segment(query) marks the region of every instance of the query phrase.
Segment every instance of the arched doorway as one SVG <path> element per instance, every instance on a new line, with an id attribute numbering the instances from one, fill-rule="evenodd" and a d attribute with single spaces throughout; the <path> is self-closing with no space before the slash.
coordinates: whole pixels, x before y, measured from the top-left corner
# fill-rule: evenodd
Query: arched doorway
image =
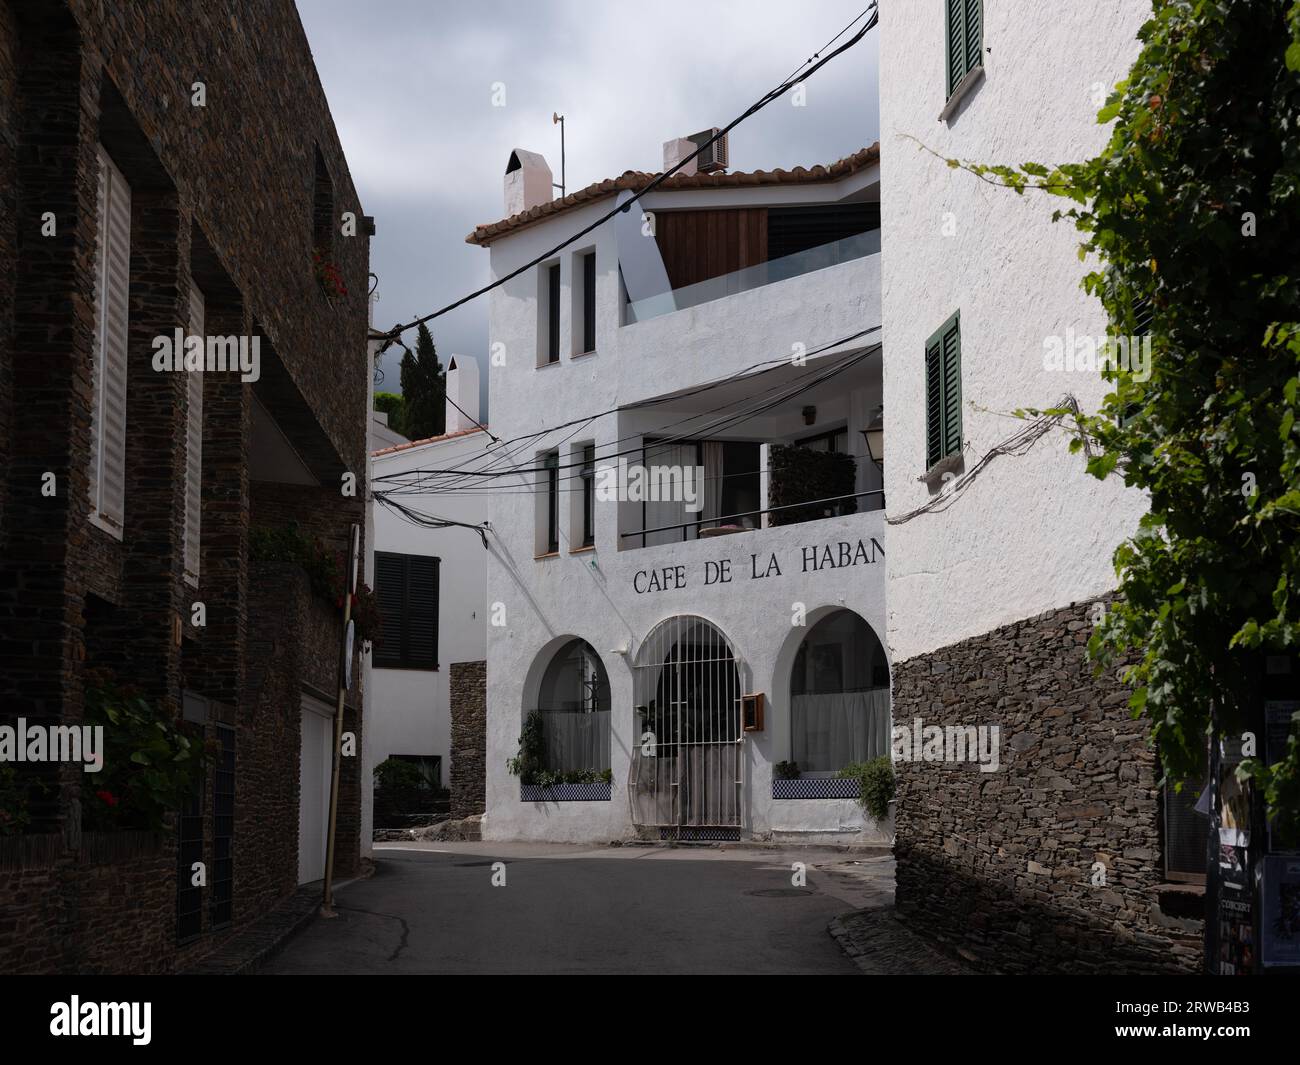
<path id="1" fill-rule="evenodd" d="M 832 777 L 848 765 L 890 754 L 890 699 L 888 662 L 880 641 L 866 621 L 849 609 L 835 609 L 810 627 L 796 654 L 790 680 L 790 719 L 791 759 L 801 777 Z"/>
<path id="2" fill-rule="evenodd" d="M 726 829 L 739 827 L 743 775 L 741 712 L 742 683 L 741 670 L 729 641 L 715 626 L 701 617 L 686 615 L 666 619 L 654 628 L 641 644 L 634 669 L 635 732 L 629 784 L 633 820 L 637 825 L 679 830 L 683 827 Z"/>
<path id="3" fill-rule="evenodd" d="M 589 643 L 575 637 L 557 648 L 542 675 L 536 706 L 528 709 L 540 717 L 543 747 L 543 770 L 560 777 L 606 773 L 611 767 L 610 742 L 611 701 L 609 680 L 604 665 Z"/>

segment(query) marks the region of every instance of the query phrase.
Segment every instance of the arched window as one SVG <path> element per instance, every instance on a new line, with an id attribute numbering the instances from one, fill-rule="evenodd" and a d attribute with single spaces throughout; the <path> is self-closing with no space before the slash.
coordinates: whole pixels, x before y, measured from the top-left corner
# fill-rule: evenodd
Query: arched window
<path id="1" fill-rule="evenodd" d="M 837 610 L 811 626 L 796 655 L 790 683 L 791 757 L 802 775 L 834 774 L 847 765 L 890 754 L 889 667 L 880 642 L 868 624 L 852 610 Z"/>
<path id="2" fill-rule="evenodd" d="M 562 645 L 554 654 L 543 675 L 535 711 L 541 716 L 545 769 L 556 774 L 589 772 L 602 773 L 610 768 L 610 686 L 604 665 L 590 644 L 580 639 L 573 639 Z"/>

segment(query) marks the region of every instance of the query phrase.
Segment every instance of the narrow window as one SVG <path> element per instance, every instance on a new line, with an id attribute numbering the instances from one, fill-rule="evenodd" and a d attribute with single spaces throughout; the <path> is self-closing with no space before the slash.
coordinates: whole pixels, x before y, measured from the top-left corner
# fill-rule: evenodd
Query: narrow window
<path id="1" fill-rule="evenodd" d="M 926 469 L 932 468 L 946 457 L 962 450 L 962 435 L 960 364 L 960 320 L 958 311 L 926 342 L 925 353 L 926 397 Z"/>
<path id="2" fill-rule="evenodd" d="M 583 353 L 595 352 L 596 347 L 596 256 L 594 251 L 585 255 L 582 260 L 583 286 Z"/>
<path id="3" fill-rule="evenodd" d="M 213 803 L 213 867 L 211 873 L 211 895 L 210 916 L 211 928 L 217 929 L 230 924 L 233 916 L 233 841 L 235 818 L 235 779 L 236 765 L 235 732 L 233 727 L 220 723 L 215 727 L 219 748 L 214 782 Z"/>
<path id="4" fill-rule="evenodd" d="M 124 516 L 127 391 L 127 348 L 131 203 L 131 191 L 121 172 L 100 146 L 97 200 L 97 223 L 98 241 L 95 264 L 96 326 L 94 338 L 93 385 L 90 470 L 89 486 L 92 522 L 120 540 Z"/>
<path id="5" fill-rule="evenodd" d="M 560 264 L 556 263 L 545 268 L 547 308 L 546 318 L 547 334 L 546 363 L 557 363 L 560 359 Z"/>
<path id="6" fill-rule="evenodd" d="M 588 444 L 583 449 L 583 464 L 581 473 L 583 497 L 583 531 L 582 546 L 594 546 L 595 460 L 595 444 Z"/>
<path id="7" fill-rule="evenodd" d="M 374 649 L 373 665 L 381 668 L 438 669 L 439 559 L 435 557 L 384 552 L 375 552 L 376 587 L 382 624 L 381 636 Z"/>
<path id="8" fill-rule="evenodd" d="M 546 482 L 547 488 L 547 526 L 546 547 L 547 553 L 557 552 L 559 545 L 559 483 L 558 452 L 550 452 L 545 459 Z"/>

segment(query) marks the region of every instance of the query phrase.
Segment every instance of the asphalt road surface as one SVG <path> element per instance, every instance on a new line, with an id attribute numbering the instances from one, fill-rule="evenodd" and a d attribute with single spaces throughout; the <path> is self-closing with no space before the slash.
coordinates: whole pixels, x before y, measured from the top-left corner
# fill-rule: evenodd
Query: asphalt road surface
<path id="1" fill-rule="evenodd" d="M 831 918 L 881 898 L 860 882 L 813 868 L 815 853 L 673 848 L 443 843 L 376 845 L 376 875 L 344 886 L 337 894 L 339 917 L 315 920 L 260 969 L 264 973 L 728 973 L 855 974 L 857 970 L 826 931 Z M 806 887 L 792 885 L 792 862 L 808 863 Z M 828 860 L 844 862 L 844 855 L 827 855 Z"/>

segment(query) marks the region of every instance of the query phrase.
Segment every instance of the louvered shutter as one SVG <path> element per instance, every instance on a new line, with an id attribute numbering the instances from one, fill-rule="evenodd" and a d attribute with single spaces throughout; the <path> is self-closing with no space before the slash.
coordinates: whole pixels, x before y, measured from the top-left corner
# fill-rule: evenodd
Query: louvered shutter
<path id="1" fill-rule="evenodd" d="M 100 146 L 97 199 L 96 330 L 94 341 L 94 388 L 90 482 L 91 514 L 97 523 L 120 538 L 124 519 L 127 388 L 127 340 L 130 248 L 130 189 L 120 171 Z"/>
<path id="2" fill-rule="evenodd" d="M 197 586 L 200 567 L 202 477 L 203 372 L 190 370 L 187 374 L 186 471 L 185 492 L 184 555 L 185 577 L 191 583 Z M 189 333 L 202 341 L 205 335 L 204 313 L 205 307 L 203 293 L 191 281 L 190 294 Z"/>
<path id="3" fill-rule="evenodd" d="M 946 21 L 947 41 L 947 71 L 948 75 L 946 95 L 950 96 L 955 90 L 965 73 L 964 24 L 964 0 L 947 0 L 947 17 Z"/>
<path id="4" fill-rule="evenodd" d="M 942 346 L 940 340 L 934 339 L 927 345 L 926 354 L 926 470 L 937 464 L 942 457 L 943 425 L 943 414 L 941 381 L 942 377 Z"/>
<path id="5" fill-rule="evenodd" d="M 965 41 L 965 68 L 963 75 L 981 65 L 982 61 L 982 0 L 965 0 L 965 21 L 964 25 Z"/>
<path id="6" fill-rule="evenodd" d="M 947 97 L 955 92 L 962 80 L 969 72 L 982 65 L 982 0 L 946 0 L 946 27 Z"/>
<path id="7" fill-rule="evenodd" d="M 930 469 L 947 456 L 961 451 L 962 443 L 960 341 L 960 316 L 957 312 L 927 340 L 925 347 L 926 459 L 926 468 Z"/>
<path id="8" fill-rule="evenodd" d="M 955 318 L 943 337 L 943 456 L 961 451 L 962 441 L 960 369 L 960 344 L 959 321 Z"/>
<path id="9" fill-rule="evenodd" d="M 418 668 L 435 668 L 438 663 L 438 605 L 439 559 L 423 556 L 407 556 L 406 593 L 406 647 L 405 656 L 407 665 Z"/>
<path id="10" fill-rule="evenodd" d="M 405 571 L 403 556 L 384 552 L 376 552 L 375 557 L 376 590 L 382 626 L 381 636 L 373 651 L 373 665 L 378 666 L 397 666 L 402 660 L 403 617 L 405 593 Z"/>

